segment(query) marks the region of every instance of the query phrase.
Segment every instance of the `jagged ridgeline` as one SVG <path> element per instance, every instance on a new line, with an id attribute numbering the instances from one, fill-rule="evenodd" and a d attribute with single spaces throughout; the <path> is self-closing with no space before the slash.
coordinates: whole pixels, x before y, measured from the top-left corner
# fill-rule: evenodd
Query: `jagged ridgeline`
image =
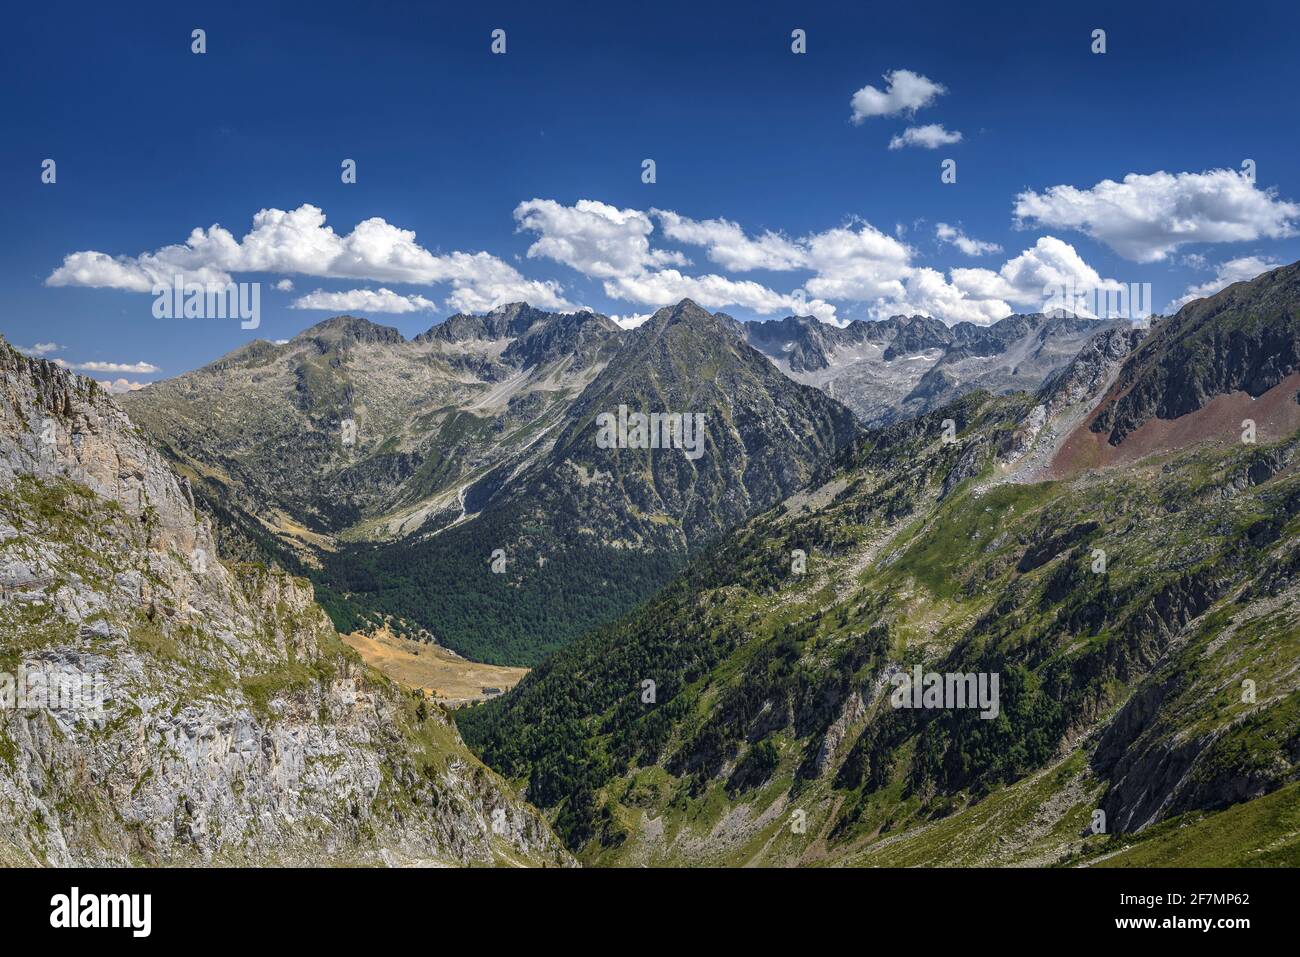
<path id="1" fill-rule="evenodd" d="M 849 411 L 819 392 L 788 380 L 737 336 L 732 322 L 687 303 L 661 312 L 635 332 L 570 407 L 548 451 L 490 497 L 476 518 L 424 541 L 351 551 L 327 562 L 332 587 L 365 597 L 367 604 L 423 622 L 435 622 L 434 633 L 461 652 L 493 662 L 530 664 L 592 627 L 608 622 L 650 595 L 680 567 L 689 551 L 795 490 L 854 437 L 857 428 Z M 601 415 L 618 416 L 620 408 L 691 417 L 699 424 L 697 448 L 601 447 Z"/>
<path id="2" fill-rule="evenodd" d="M 867 423 L 887 422 L 921 413 L 971 389 L 1033 388 L 1067 362 L 1087 336 L 1114 324 L 1070 317 L 1013 316 L 986 328 L 912 316 L 834 328 L 806 317 L 745 324 L 684 301 L 629 332 L 595 313 L 552 314 L 515 303 L 482 316 L 456 315 L 409 342 L 396 330 L 348 316 L 327 320 L 283 344 L 258 341 L 206 367 L 123 398 L 193 486 L 198 503 L 216 519 L 218 538 L 228 553 L 277 563 L 314 579 L 319 599 L 341 629 L 367 628 L 385 614 L 409 623 L 464 654 L 496 663 L 532 663 L 591 627 L 609 622 L 666 583 L 697 547 L 793 491 L 843 449 L 857 428 L 840 401 Z M 622 405 L 637 413 L 704 416 L 704 455 L 660 455 L 658 450 L 597 448 L 598 418 Z"/>
<path id="3" fill-rule="evenodd" d="M 457 714 L 466 739 L 491 765 L 522 785 L 584 860 L 607 864 L 1290 864 L 1300 864 L 1300 481 L 1294 468 L 1300 446 L 1300 267 L 1289 266 L 1185 307 L 1150 330 L 1104 329 L 1033 395 L 972 393 L 936 411 L 866 434 L 833 471 L 709 547 L 649 605 L 556 653 L 503 698 Z M 965 707 L 898 707 L 898 675 L 921 673 L 999 677 L 996 717 Z"/>
<path id="4" fill-rule="evenodd" d="M 569 860 L 543 820 L 466 749 L 446 713 L 363 666 L 313 600 L 309 583 L 259 564 L 222 562 L 207 519 L 197 514 L 189 490 L 122 411 L 92 380 L 18 353 L 0 339 L 0 697 L 0 862 L 6 865 L 504 863 L 563 864 Z"/>
<path id="5" fill-rule="evenodd" d="M 936 409 L 966 392 L 981 389 L 994 394 L 1037 389 L 1045 379 L 1069 362 L 1089 338 L 1100 332 L 1129 325 L 1124 321 L 1108 321 L 1065 315 L 1012 315 L 985 327 L 962 321 L 951 326 L 926 316 L 895 316 L 879 321 L 855 320 L 839 328 L 806 316 L 746 323 L 745 338 L 791 378 L 823 389 L 849 406 L 864 424 L 871 426 L 885 425 Z"/>
<path id="6" fill-rule="evenodd" d="M 396 332 L 355 319 L 332 319 L 279 347 L 259 343 L 199 371 L 143 390 L 128 404 L 171 454 L 233 539 L 292 562 L 315 579 L 320 600 L 342 629 L 362 627 L 384 613 L 424 626 L 440 642 L 470 657 L 494 663 L 530 664 L 588 629 L 617 617 L 666 583 L 693 549 L 794 491 L 850 443 L 859 430 L 850 411 L 823 393 L 790 380 L 742 340 L 742 324 L 684 301 L 628 333 L 596 314 L 554 315 L 516 304 L 479 317 L 457 315 L 409 343 Z M 702 450 L 599 447 L 597 419 L 620 409 L 687 416 L 702 423 Z M 355 444 L 343 446 L 339 424 L 355 424 Z"/>

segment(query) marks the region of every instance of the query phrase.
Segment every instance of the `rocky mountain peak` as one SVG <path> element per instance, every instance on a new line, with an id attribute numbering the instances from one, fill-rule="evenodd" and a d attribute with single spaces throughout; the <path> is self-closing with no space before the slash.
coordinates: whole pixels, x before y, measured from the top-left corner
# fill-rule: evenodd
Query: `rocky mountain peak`
<path id="1" fill-rule="evenodd" d="M 395 328 L 378 324 L 364 318 L 350 315 L 340 315 L 325 320 L 312 326 L 295 336 L 294 340 L 308 340 L 313 339 L 334 344 L 359 343 L 379 343 L 398 344 L 406 341 L 400 331 Z"/>
<path id="2" fill-rule="evenodd" d="M 128 515 L 138 519 L 148 518 L 155 528 L 157 542 L 184 551 L 212 545 L 209 527 L 195 516 L 192 497 L 124 413 L 95 382 L 48 361 L 20 354 L 0 338 L 0 421 L 0 484 L 11 483 L 24 474 L 45 481 L 70 480 L 115 503 Z"/>

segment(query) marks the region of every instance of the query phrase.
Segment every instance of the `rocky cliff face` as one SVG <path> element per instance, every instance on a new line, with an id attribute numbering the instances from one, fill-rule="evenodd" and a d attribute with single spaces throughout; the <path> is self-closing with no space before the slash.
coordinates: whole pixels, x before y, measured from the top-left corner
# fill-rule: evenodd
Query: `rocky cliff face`
<path id="1" fill-rule="evenodd" d="M 216 555 L 208 522 L 196 515 L 189 491 L 108 396 L 91 381 L 19 354 L 0 340 L 0 667 L 12 704 L 0 712 L 0 862 L 60 864 L 201 863 L 563 863 L 567 859 L 539 817 L 466 751 L 448 717 L 435 706 L 417 701 L 368 669 L 341 643 L 305 582 L 257 565 L 227 565 Z M 88 692 L 82 699 L 48 700 L 35 693 L 17 701 L 12 693 L 33 674 Z"/>

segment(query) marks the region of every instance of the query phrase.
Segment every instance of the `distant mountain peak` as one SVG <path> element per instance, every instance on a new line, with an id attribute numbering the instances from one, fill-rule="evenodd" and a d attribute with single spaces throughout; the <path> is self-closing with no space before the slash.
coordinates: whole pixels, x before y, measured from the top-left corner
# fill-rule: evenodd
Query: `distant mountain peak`
<path id="1" fill-rule="evenodd" d="M 721 333 L 730 336 L 744 336 L 745 324 L 724 313 L 711 313 L 689 298 L 685 298 L 673 305 L 660 308 L 637 330 L 643 337 L 652 338 L 677 327 L 688 328 L 695 332 L 708 335 Z"/>
<path id="2" fill-rule="evenodd" d="M 406 341 L 400 331 L 393 327 L 381 325 L 364 318 L 350 315 L 341 315 L 329 318 L 308 328 L 297 335 L 294 339 L 321 339 L 345 341 L 399 343 Z"/>
<path id="3" fill-rule="evenodd" d="M 538 309 L 525 302 L 515 302 L 498 306 L 484 314 L 456 313 L 416 337 L 416 343 L 440 340 L 448 342 L 463 342 L 476 339 L 493 340 L 520 337 L 539 324 L 553 324 L 558 319 L 565 325 L 583 324 L 593 321 L 603 330 L 618 330 L 617 325 L 601 314 L 588 309 L 567 313 L 552 312 Z"/>

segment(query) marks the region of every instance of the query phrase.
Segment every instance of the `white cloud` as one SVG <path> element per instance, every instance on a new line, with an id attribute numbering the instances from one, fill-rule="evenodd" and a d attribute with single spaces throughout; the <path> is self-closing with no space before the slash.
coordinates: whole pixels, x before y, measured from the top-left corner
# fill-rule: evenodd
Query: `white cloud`
<path id="1" fill-rule="evenodd" d="M 1040 311 L 1052 296 L 1045 288 L 1071 287 L 1080 292 L 1118 288 L 1118 282 L 1100 277 L 1069 244 L 1049 235 L 997 269 L 954 269 L 946 280 L 942 272 L 914 264 L 915 250 L 899 239 L 862 222 L 796 238 L 770 231 L 751 237 L 739 224 L 725 219 L 693 220 L 670 211 L 654 209 L 652 213 L 670 239 L 704 246 L 708 259 L 732 270 L 809 271 L 801 290 L 786 295 L 755 282 L 743 282 L 716 275 L 689 277 L 676 270 L 646 271 L 605 280 L 606 295 L 655 307 L 689 296 L 710 309 L 736 305 L 764 315 L 786 310 L 837 322 L 833 300 L 867 302 L 879 318 L 901 312 L 926 314 L 950 323 L 962 321 L 988 325 L 1018 309 Z M 938 223 L 935 236 L 972 256 L 1002 251 L 998 245 L 970 238 L 958 227 Z M 1075 308 L 1082 315 L 1089 314 L 1081 296 Z"/>
<path id="2" fill-rule="evenodd" d="M 96 380 L 100 386 L 111 394 L 121 394 L 145 388 L 149 384 L 136 381 L 130 381 L 125 378 L 120 378 L 113 380 Z"/>
<path id="3" fill-rule="evenodd" d="M 955 227 L 946 223 L 941 222 L 936 224 L 936 237 L 939 242 L 956 246 L 965 255 L 975 257 L 983 255 L 1001 252 L 1002 248 L 999 244 L 975 239 L 966 235 L 960 227 Z"/>
<path id="4" fill-rule="evenodd" d="M 615 324 L 626 330 L 631 330 L 637 328 L 653 317 L 653 313 L 645 313 L 643 314 L 632 314 L 625 316 L 613 315 L 609 317 Z"/>
<path id="5" fill-rule="evenodd" d="M 448 301 L 502 304 L 526 290 L 533 305 L 543 308 L 567 308 L 558 283 L 530 281 L 505 262 L 485 252 L 436 254 L 418 244 L 414 232 L 391 225 L 377 216 L 358 223 L 351 233 L 339 234 L 325 224 L 325 214 L 319 208 L 306 203 L 295 210 L 263 209 L 253 217 L 253 228 L 240 240 L 221 225 L 194 229 L 184 244 L 173 245 L 134 257 L 111 257 L 99 251 L 71 253 L 45 281 L 50 286 L 78 285 L 150 292 L 155 284 L 171 284 L 174 274 L 183 274 L 188 281 L 227 283 L 234 272 L 277 272 L 322 277 L 425 284 L 450 283 L 454 289 Z"/>
<path id="6" fill-rule="evenodd" d="M 161 368 L 147 362 L 125 363 L 95 361 L 71 364 L 56 359 L 56 363 L 66 368 L 81 371 L 115 374 L 148 374 L 160 372 Z"/>
<path id="7" fill-rule="evenodd" d="M 225 284 L 231 278 L 223 270 L 203 268 L 192 255 L 183 265 L 180 254 L 161 250 L 157 253 L 142 254 L 138 257 L 111 257 L 99 251 L 78 251 L 66 256 L 62 264 L 44 281 L 47 286 L 74 286 L 115 289 L 143 293 L 150 293 L 156 283 L 170 283 L 177 272 L 183 272 L 191 282 Z M 177 251 L 181 247 L 168 247 Z"/>
<path id="8" fill-rule="evenodd" d="M 274 284 L 274 288 L 279 291 L 290 292 L 294 290 L 294 283 L 289 278 L 284 278 Z"/>
<path id="9" fill-rule="evenodd" d="M 1091 290 L 1118 290 L 1121 286 L 1116 280 L 1103 278 L 1083 260 L 1072 246 L 1054 237 L 1046 236 L 1039 239 L 1035 245 L 1009 260 L 998 271 L 982 268 L 955 268 L 950 271 L 948 282 L 943 281 L 942 273 L 926 268 L 915 269 L 907 278 L 904 295 L 879 303 L 874 312 L 878 316 L 915 312 L 935 317 L 951 323 L 965 320 L 979 324 L 988 324 L 1011 314 L 1013 305 L 1023 311 L 1042 311 L 1049 301 L 1062 295 L 1057 290 L 1073 290 L 1075 294 L 1073 309 L 1079 315 L 1090 316 Z"/>
<path id="10" fill-rule="evenodd" d="M 651 212 L 660 222 L 661 227 L 668 238 L 689 244 L 706 247 L 708 258 L 725 268 L 740 271 L 759 269 L 782 271 L 804 267 L 807 263 L 807 250 L 779 233 L 768 231 L 756 238 L 750 238 L 738 224 L 724 219 L 693 220 L 671 211 L 652 208 Z"/>
<path id="11" fill-rule="evenodd" d="M 684 276 L 676 268 L 615 278 L 604 281 L 605 294 L 613 298 L 658 307 L 674 304 L 684 298 L 690 298 L 703 307 L 714 309 L 735 305 L 763 315 L 784 311 L 796 312 L 802 315 L 813 315 L 826 322 L 835 322 L 835 306 L 818 299 L 807 300 L 798 296 L 781 294 L 756 282 L 735 280 L 714 274 L 699 276 Z"/>
<path id="12" fill-rule="evenodd" d="M 568 207 L 550 199 L 533 199 L 519 204 L 513 212 L 520 229 L 541 234 L 526 253 L 531 258 L 543 257 L 562 263 L 588 276 L 605 279 L 623 276 L 653 267 L 687 264 L 681 253 L 652 250 L 648 239 L 654 224 L 645 212 L 634 209 L 622 209 L 597 201 L 583 199 Z"/>
<path id="13" fill-rule="evenodd" d="M 962 140 L 962 134 L 958 131 L 947 131 L 942 124 L 929 124 L 921 126 L 908 128 L 900 135 L 896 135 L 891 138 L 888 149 L 895 150 L 910 146 L 935 149 L 942 145 L 958 143 Z"/>
<path id="14" fill-rule="evenodd" d="M 669 211 L 653 210 L 668 236 L 679 241 L 705 246 L 707 258 L 727 268 L 739 271 L 758 269 L 778 271 L 801 269 L 815 273 L 805 286 L 809 293 L 819 297 L 863 300 L 901 293 L 900 281 L 909 274 L 912 250 L 905 244 L 865 223 L 836 228 L 794 239 L 769 231 L 755 238 L 748 236 L 738 224 L 725 220 L 692 220 Z"/>
<path id="15" fill-rule="evenodd" d="M 342 312 L 403 313 L 435 310 L 436 303 L 419 295 L 404 296 L 381 286 L 378 290 L 358 289 L 339 292 L 326 292 L 318 289 L 295 300 L 290 306 L 294 309 L 319 310 Z"/>
<path id="16" fill-rule="evenodd" d="M 953 269 L 950 274 L 954 285 L 968 294 L 983 297 L 995 296 L 1018 306 L 1040 310 L 1051 296 L 1047 289 L 1067 286 L 1078 290 L 1117 289 L 1121 286 L 1116 280 L 1103 278 L 1083 260 L 1074 247 L 1052 236 L 1040 237 L 1035 245 L 1005 263 L 997 273 L 984 269 Z"/>
<path id="17" fill-rule="evenodd" d="M 1013 210 L 1018 223 L 1078 230 L 1104 243 L 1124 257 L 1137 262 L 1159 262 L 1187 243 L 1249 241 L 1295 235 L 1300 205 L 1278 199 L 1273 190 L 1262 190 L 1244 176 L 1232 170 L 1221 169 L 1200 173 L 1178 173 L 1128 174 L 1121 183 L 1106 179 L 1087 190 L 1065 185 L 1053 186 L 1041 194 L 1029 189 L 1017 196 Z"/>
<path id="18" fill-rule="evenodd" d="M 980 325 L 988 325 L 1013 313 L 1007 303 L 993 295 L 985 297 L 971 297 L 968 292 L 946 281 L 942 273 L 932 268 L 923 267 L 913 270 L 906 280 L 901 295 L 895 298 L 881 300 L 872 311 L 878 319 L 898 314 L 921 314 L 939 319 L 950 324 L 965 321 Z"/>
<path id="19" fill-rule="evenodd" d="M 689 263 L 680 252 L 653 249 L 649 240 L 655 224 L 644 210 L 622 209 L 592 200 L 580 200 L 570 208 L 551 200 L 535 199 L 519 204 L 514 213 L 521 228 L 541 234 L 527 255 L 554 259 L 590 277 L 602 279 L 606 296 L 658 308 L 689 297 L 708 309 L 736 305 L 763 314 L 795 309 L 833 322 L 835 308 L 817 299 L 808 302 L 798 296 L 781 294 L 757 282 L 736 280 L 720 275 L 687 276 L 675 268 L 662 268 Z M 669 238 L 708 245 L 710 258 L 733 269 L 770 268 L 796 268 L 809 251 L 771 232 L 757 240 L 749 239 L 738 225 L 725 220 L 693 221 L 669 211 L 653 210 Z"/>
<path id="20" fill-rule="evenodd" d="M 739 223 L 725 218 L 695 220 L 670 210 L 624 209 L 589 199 L 567 207 L 553 200 L 535 199 L 519 204 L 513 213 L 520 230 L 537 234 L 527 255 L 554 260 L 602 282 L 606 296 L 653 310 L 688 297 L 711 309 L 735 306 L 763 315 L 795 313 L 837 323 L 836 301 L 867 303 L 873 315 L 918 311 L 946 321 L 992 322 L 1018 307 L 1042 308 L 1045 283 L 1066 276 L 1083 289 L 1104 283 L 1069 244 L 1048 236 L 998 269 L 954 269 L 948 274 L 915 264 L 916 251 L 899 238 L 861 221 L 797 237 L 773 229 L 750 235 Z M 526 301 L 540 308 L 572 309 L 557 281 L 528 279 L 508 263 L 485 252 L 432 253 L 418 244 L 413 233 L 372 217 L 342 236 L 326 225 L 322 211 L 306 205 L 292 211 L 261 210 L 241 240 L 219 226 L 195 230 L 185 243 L 135 257 L 112 257 L 93 251 L 72 254 L 46 281 L 52 285 L 72 283 L 149 290 L 154 281 L 169 283 L 177 270 L 194 282 L 196 271 L 220 282 L 241 271 L 425 284 L 448 283 L 447 309 L 481 313 L 509 302 Z M 433 297 L 395 292 L 386 287 L 328 292 L 318 289 L 294 300 L 293 308 L 345 312 L 406 313 L 437 308 Z M 710 261 L 728 271 L 803 272 L 790 293 L 719 273 L 691 276 L 676 268 L 690 263 L 680 251 L 654 248 L 656 224 L 664 239 L 701 247 Z M 971 255 L 998 252 L 999 246 L 966 236 L 959 227 L 939 223 L 935 236 Z M 141 365 L 103 364 L 97 371 L 141 372 Z M 637 312 L 617 321 L 628 327 L 644 320 Z M 275 286 L 289 290 L 293 281 L 281 278 Z"/>
<path id="21" fill-rule="evenodd" d="M 851 99 L 851 121 L 855 124 L 860 124 L 866 119 L 878 116 L 890 116 L 904 111 L 913 112 L 929 104 L 938 96 L 948 92 L 944 86 L 910 70 L 902 69 L 883 75 L 887 85 L 883 92 L 870 84 L 857 91 Z"/>
<path id="22" fill-rule="evenodd" d="M 55 352 L 60 351 L 65 347 L 53 342 L 38 342 L 29 347 L 18 347 L 19 351 L 33 355 L 43 356 Z"/>
<path id="23" fill-rule="evenodd" d="M 1277 267 L 1281 264 L 1270 258 L 1251 256 L 1233 259 L 1219 264 L 1214 278 L 1203 283 L 1189 287 L 1184 295 L 1174 300 L 1165 309 L 1171 314 L 1190 302 L 1213 295 L 1233 283 L 1253 279 L 1263 273 Z"/>
<path id="24" fill-rule="evenodd" d="M 899 294 L 902 282 L 912 271 L 911 258 L 914 252 L 909 246 L 863 222 L 855 227 L 841 227 L 810 235 L 804 241 L 808 248 L 808 262 L 815 275 L 804 284 L 809 293 L 828 299 L 868 300 Z"/>
<path id="25" fill-rule="evenodd" d="M 456 311 L 470 313 L 484 313 L 503 305 L 516 302 L 526 302 L 536 308 L 554 310 L 572 310 L 574 305 L 563 298 L 561 285 L 552 280 L 530 280 L 516 273 L 512 276 L 484 277 L 470 283 L 457 284 L 446 300 L 447 307 Z"/>

